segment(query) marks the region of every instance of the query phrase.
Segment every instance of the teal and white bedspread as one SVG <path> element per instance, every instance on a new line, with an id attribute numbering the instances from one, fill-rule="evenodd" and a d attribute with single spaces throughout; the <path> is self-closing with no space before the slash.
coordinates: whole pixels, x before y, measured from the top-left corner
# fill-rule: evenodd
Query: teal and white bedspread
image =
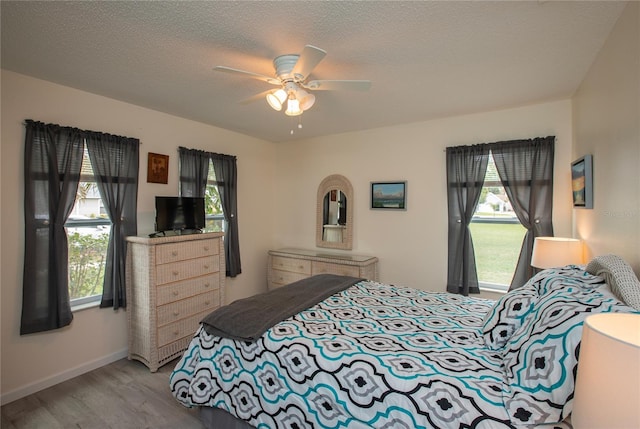
<path id="1" fill-rule="evenodd" d="M 444 293 L 436 293 L 366 281 L 362 281 L 275 325 L 254 342 L 238 341 L 210 335 L 201 327 L 171 375 L 170 385 L 174 397 L 187 407 L 202 406 L 220 408 L 258 428 L 514 428 L 561 422 L 570 413 L 577 353 L 583 319 L 587 314 L 603 311 L 632 311 L 610 293 L 601 278 L 592 276 L 577 267 L 570 266 L 560 270 L 548 270 L 535 277 L 523 288 L 506 295 L 499 302 Z"/>

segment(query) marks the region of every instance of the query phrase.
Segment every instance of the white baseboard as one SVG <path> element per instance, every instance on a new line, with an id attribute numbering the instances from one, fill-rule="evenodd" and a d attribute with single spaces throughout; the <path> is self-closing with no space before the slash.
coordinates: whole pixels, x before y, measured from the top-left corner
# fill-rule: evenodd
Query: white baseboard
<path id="1" fill-rule="evenodd" d="M 117 352 L 83 364 L 33 383 L 27 385 L 1 395 L 0 400 L 0 404 L 4 405 L 42 390 L 96 369 L 116 361 L 128 357 L 128 350 L 126 348 Z"/>

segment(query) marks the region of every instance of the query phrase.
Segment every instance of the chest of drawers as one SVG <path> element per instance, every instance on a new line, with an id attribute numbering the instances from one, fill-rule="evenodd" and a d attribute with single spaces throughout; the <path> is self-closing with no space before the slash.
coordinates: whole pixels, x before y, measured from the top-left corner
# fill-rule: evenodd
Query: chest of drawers
<path id="1" fill-rule="evenodd" d="M 371 256 L 344 254 L 336 254 L 327 252 L 301 249 L 281 249 L 269 251 L 268 262 L 268 286 L 270 290 L 313 275 L 326 273 L 365 278 L 371 280 L 378 281 L 378 258 Z"/>
<path id="2" fill-rule="evenodd" d="M 155 238 L 139 237 L 128 237 L 127 265 L 126 269 L 127 311 L 129 358 L 141 361 L 153 372 L 166 363 L 176 358 L 185 350 L 204 316 L 224 303 L 224 291 L 225 269 L 222 233 L 209 233 Z"/>

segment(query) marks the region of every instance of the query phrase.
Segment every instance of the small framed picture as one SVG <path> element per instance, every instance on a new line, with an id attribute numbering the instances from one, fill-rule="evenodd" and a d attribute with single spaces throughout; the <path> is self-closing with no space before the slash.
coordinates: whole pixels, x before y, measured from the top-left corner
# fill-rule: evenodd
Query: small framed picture
<path id="1" fill-rule="evenodd" d="M 586 155 L 571 163 L 572 195 L 573 193 L 573 207 L 580 208 L 593 209 L 593 188 L 592 165 L 592 155 Z"/>
<path id="2" fill-rule="evenodd" d="M 147 183 L 155 183 L 168 184 L 168 178 L 169 156 L 160 154 L 152 153 L 148 153 L 148 160 Z"/>
<path id="3" fill-rule="evenodd" d="M 371 209 L 398 210 L 406 210 L 407 206 L 407 181 L 393 181 L 391 182 L 371 182 Z"/>

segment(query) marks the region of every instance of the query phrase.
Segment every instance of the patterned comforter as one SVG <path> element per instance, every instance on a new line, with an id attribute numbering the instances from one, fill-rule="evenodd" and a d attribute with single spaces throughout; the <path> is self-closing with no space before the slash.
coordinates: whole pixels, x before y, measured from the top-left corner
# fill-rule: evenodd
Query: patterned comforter
<path id="1" fill-rule="evenodd" d="M 564 404 L 572 398 L 574 362 L 561 371 L 571 390 L 556 409 L 546 398 L 523 399 L 510 384 L 510 372 L 518 365 L 534 371 L 533 378 L 542 380 L 539 369 L 540 355 L 533 354 L 531 366 L 519 358 L 511 369 L 503 363 L 510 343 L 495 345 L 493 337 L 512 336 L 522 344 L 522 331 L 535 336 L 525 313 L 536 315 L 536 303 L 543 295 L 522 302 L 523 290 L 541 293 L 552 289 L 546 276 L 527 284 L 510 302 L 511 293 L 498 302 L 443 293 L 436 293 L 366 281 L 361 282 L 274 326 L 255 342 L 236 341 L 210 335 L 201 327 L 171 375 L 170 383 L 173 395 L 186 406 L 219 407 L 258 428 L 496 428 L 527 427 L 532 423 L 562 421 L 569 412 Z M 593 276 L 586 301 L 597 301 L 589 310 L 617 311 L 610 306 L 623 305 L 609 293 L 594 298 L 591 293 L 604 284 L 600 278 Z M 569 280 L 582 283 L 584 271 L 571 268 L 552 274 L 556 281 L 564 284 Z M 562 348 L 576 360 L 574 345 L 562 344 Z M 575 305 L 569 319 L 580 313 Z M 503 333 L 505 324 L 520 325 L 512 326 Z M 552 325 L 564 329 L 556 319 Z M 537 395 L 536 387 L 526 394 Z M 561 356 L 546 356 L 555 360 Z M 526 345 L 520 344 L 517 353 Z"/>

